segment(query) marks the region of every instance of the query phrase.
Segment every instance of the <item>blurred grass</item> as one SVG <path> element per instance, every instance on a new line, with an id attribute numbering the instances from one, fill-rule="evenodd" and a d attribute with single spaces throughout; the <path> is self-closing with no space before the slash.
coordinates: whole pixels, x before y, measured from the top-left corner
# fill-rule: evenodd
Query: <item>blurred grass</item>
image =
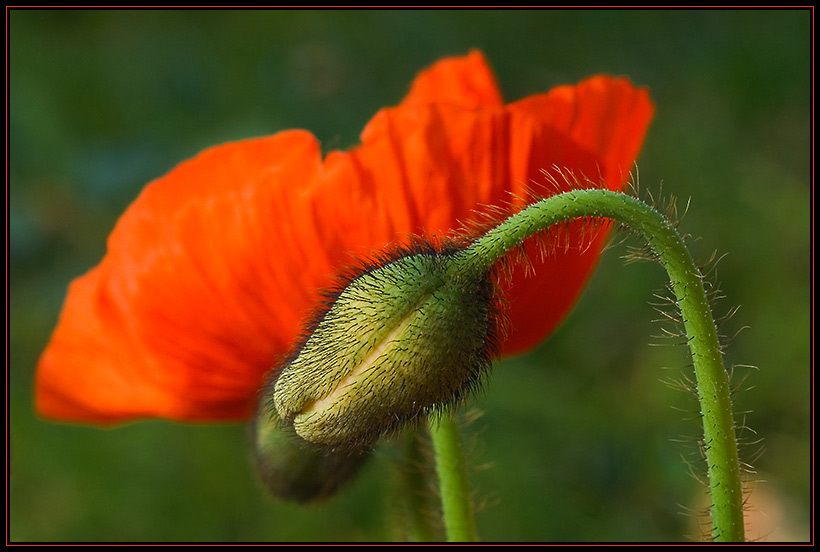
<path id="1" fill-rule="evenodd" d="M 623 74 L 650 88 L 658 112 L 639 162 L 642 188 L 692 201 L 681 229 L 692 235 L 694 256 L 707 261 L 713 250 L 728 254 L 716 267 L 725 298 L 717 311 L 742 306 L 724 329 L 730 336 L 746 325 L 727 351 L 727 364 L 755 364 L 736 400 L 746 429 L 744 457 L 754 461 L 758 483 L 749 501 L 768 516 L 749 535 L 774 540 L 808 540 L 811 508 L 810 195 L 811 11 L 770 11 L 60 11 L 15 9 L 9 12 L 9 273 L 9 538 L 14 541 L 332 541 L 387 540 L 393 449 L 387 444 L 347 493 L 327 505 L 306 509 L 268 501 L 257 485 L 248 456 L 246 427 L 193 426 L 153 421 L 107 430 L 43 423 L 32 413 L 31 392 L 35 362 L 55 324 L 68 282 L 98 262 L 115 220 L 146 182 L 211 144 L 297 127 L 311 129 L 328 149 L 349 147 L 377 108 L 398 102 L 416 72 L 440 57 L 482 48 L 494 67 L 507 99 L 515 99 L 600 72 Z M 487 505 L 477 519 L 484 540 L 638 541 L 679 540 L 702 535 L 691 512 L 703 507 L 704 490 L 691 476 L 704 476 L 697 445 L 697 407 L 689 394 L 669 389 L 659 380 L 680 379 L 688 364 L 682 347 L 658 347 L 652 291 L 664 287 L 664 273 L 653 264 L 623 264 L 624 245 L 608 250 L 582 301 L 558 333 L 530 355 L 500 362 L 474 405 L 485 412 L 473 425 L 478 443 L 474 463 L 490 465 L 475 474 L 476 497 Z"/>

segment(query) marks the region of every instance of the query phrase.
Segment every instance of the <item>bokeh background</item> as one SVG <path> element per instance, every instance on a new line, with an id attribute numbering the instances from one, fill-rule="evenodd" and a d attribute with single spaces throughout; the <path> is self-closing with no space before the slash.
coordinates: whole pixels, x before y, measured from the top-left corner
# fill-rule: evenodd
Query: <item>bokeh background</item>
<path id="1" fill-rule="evenodd" d="M 811 121 L 811 11 L 42 11 L 12 10 L 8 13 L 10 118 L 9 539 L 13 541 L 375 541 L 401 538 L 402 514 L 395 514 L 397 445 L 386 443 L 346 493 L 327 504 L 306 508 L 272 501 L 260 488 L 249 460 L 247 428 L 241 425 L 204 426 L 147 421 L 110 430 L 46 423 L 32 412 L 33 368 L 56 322 L 68 283 L 101 259 L 108 231 L 145 183 L 211 144 L 299 127 L 313 131 L 328 150 L 353 146 L 363 125 L 381 107 L 398 103 L 416 72 L 440 57 L 481 48 L 493 64 L 507 100 L 516 99 L 601 72 L 623 75 L 650 89 L 658 111 L 639 161 L 641 188 L 691 202 L 681 230 L 693 236 L 693 254 L 704 261 L 718 251 L 717 279 L 725 295 L 717 312 L 741 305 L 723 333 L 737 335 L 726 354 L 727 365 L 755 365 L 736 369 L 735 382 L 747 376 L 735 398 L 742 424 L 743 458 L 753 466 L 748 536 L 768 540 L 808 540 L 811 536 Z M 679 541 L 703 537 L 698 518 L 706 500 L 694 398 L 663 383 L 689 374 L 685 348 L 663 345 L 653 292 L 663 293 L 665 274 L 655 263 L 624 263 L 625 244 L 608 249 L 584 297 L 561 329 L 532 354 L 498 363 L 485 389 L 469 406 L 484 413 L 470 427 L 479 536 L 490 541 Z"/>

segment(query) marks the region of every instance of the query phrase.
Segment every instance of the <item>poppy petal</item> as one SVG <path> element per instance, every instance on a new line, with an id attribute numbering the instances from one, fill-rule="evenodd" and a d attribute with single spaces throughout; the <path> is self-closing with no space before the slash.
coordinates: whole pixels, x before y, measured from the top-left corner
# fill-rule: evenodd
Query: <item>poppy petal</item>
<path id="1" fill-rule="evenodd" d="M 265 373 L 287 352 L 320 289 L 330 284 L 334 273 L 358 257 L 408 239 L 409 234 L 445 235 L 473 217 L 476 208 L 509 204 L 511 197 L 531 198 L 532 183 L 543 181 L 542 170 L 557 165 L 590 176 L 601 175 L 614 190 L 620 187 L 636 156 L 653 112 L 647 93 L 622 79 L 598 77 L 504 106 L 493 75 L 480 52 L 443 60 L 421 74 L 400 106 L 380 111 L 364 129 L 361 145 L 347 152 L 331 152 L 322 163 L 318 142 L 308 133 L 297 130 L 211 148 L 150 184 L 122 216 L 109 240 L 107 254 L 98 266 L 72 284 L 57 327 L 39 363 L 36 383 L 37 411 L 49 418 L 107 424 L 150 415 L 178 420 L 239 420 L 250 416 Z M 512 330 L 501 354 L 518 352 L 539 343 L 569 311 L 598 259 L 599 242 L 582 254 L 572 250 L 534 261 L 536 277 L 527 278 L 515 268 L 509 294 Z"/>
<path id="2" fill-rule="evenodd" d="M 313 301 L 312 291 L 318 283 L 312 275 L 329 271 L 327 266 L 312 267 L 304 248 L 291 246 L 293 232 L 307 225 L 304 185 L 311 181 L 320 164 L 319 144 L 309 133 L 294 130 L 267 138 L 227 144 L 206 151 L 147 186 L 118 222 L 108 241 L 108 252 L 100 265 L 72 284 L 57 328 L 37 368 L 37 410 L 49 418 L 104 422 L 140 416 L 158 416 L 176 419 L 239 419 L 249 416 L 263 374 L 289 346 L 300 325 L 304 306 Z M 291 271 L 291 263 L 310 269 Z"/>
<path id="3" fill-rule="evenodd" d="M 401 103 L 402 106 L 430 103 L 441 104 L 451 103 L 469 109 L 475 109 L 481 107 L 503 107 L 503 100 L 495 76 L 482 52 L 473 49 L 468 55 L 442 59 L 429 68 L 424 70 L 415 78 L 410 90 Z"/>
<path id="4" fill-rule="evenodd" d="M 555 193 L 553 188 L 537 185 L 546 181 L 542 172 L 556 166 L 569 168 L 575 175 L 603 181 L 610 190 L 623 188 L 653 115 L 653 107 L 646 90 L 636 88 L 625 79 L 594 77 L 572 87 L 567 86 L 499 108 L 466 109 L 453 103 L 400 106 L 380 111 L 362 133 L 362 144 L 348 152 L 333 152 L 324 163 L 325 179 L 317 186 L 316 205 L 325 247 L 341 252 L 356 243 L 360 255 L 387 243 L 406 242 L 411 235 L 445 235 L 474 216 L 482 206 L 506 206 L 515 196 L 525 203 Z M 510 329 L 501 350 L 503 356 L 533 348 L 555 329 L 572 307 L 596 265 L 606 234 L 589 237 L 589 228 L 569 230 L 568 243 L 584 244 L 584 248 L 558 252 L 543 258 L 535 245 L 530 246 L 530 267 L 513 267 L 512 285 L 508 291 Z"/>
<path id="5" fill-rule="evenodd" d="M 523 133 L 513 155 L 520 171 L 526 171 L 531 181 L 537 183 L 546 181 L 540 171 L 549 170 L 559 182 L 563 179 L 552 170 L 553 166 L 569 169 L 577 177 L 585 177 L 612 190 L 621 190 L 628 179 L 654 113 L 654 107 L 646 89 L 636 88 L 625 79 L 598 75 L 573 86 L 561 86 L 544 95 L 535 96 L 510 104 L 509 109 L 518 122 L 514 126 Z M 510 329 L 508 339 L 502 344 L 501 355 L 509 355 L 526 351 L 539 343 L 556 328 L 571 310 L 584 288 L 596 265 L 607 236 L 605 232 L 592 235 L 582 224 L 569 225 L 565 243 L 577 244 L 575 249 L 563 250 L 543 256 L 532 243 L 527 247 L 530 266 L 511 265 L 511 285 L 508 291 Z"/>

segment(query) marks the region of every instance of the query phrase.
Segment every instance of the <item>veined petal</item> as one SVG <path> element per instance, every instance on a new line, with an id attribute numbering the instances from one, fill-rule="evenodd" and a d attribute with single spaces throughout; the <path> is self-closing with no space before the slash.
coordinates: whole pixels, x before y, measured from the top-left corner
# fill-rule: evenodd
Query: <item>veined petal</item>
<path id="1" fill-rule="evenodd" d="M 406 242 L 409 235 L 446 235 L 487 206 L 507 206 L 514 200 L 528 202 L 556 192 L 545 184 L 543 172 L 557 166 L 604 183 L 610 189 L 621 189 L 627 180 L 654 111 L 646 89 L 637 89 L 624 79 L 596 76 L 572 87 L 567 86 L 502 107 L 465 108 L 454 103 L 404 105 L 380 111 L 363 131 L 361 145 L 348 152 L 333 152 L 324 163 L 325 177 L 318 186 L 316 203 L 323 234 L 322 242 L 332 250 L 345 250 L 345 242 L 365 246 L 361 253 L 385 243 Z M 513 277 L 508 292 L 510 324 L 508 338 L 501 345 L 502 355 L 522 352 L 540 343 L 565 317 L 578 298 L 596 264 L 606 235 L 580 236 L 590 230 L 570 225 L 569 243 L 584 244 L 584 248 L 557 251 L 543 259 L 535 244 L 529 246 L 530 267 L 513 266 Z"/>
<path id="2" fill-rule="evenodd" d="M 315 288 L 328 282 L 320 278 L 331 270 L 314 259 L 307 248 L 314 224 L 307 213 L 308 185 L 320 167 L 319 143 L 307 132 L 292 131 L 266 138 L 227 144 L 206 151 L 150 184 L 119 220 L 109 239 L 107 254 L 99 266 L 72 284 L 57 329 L 39 363 L 37 377 L 37 408 L 45 417 L 100 422 L 143 416 L 160 416 L 175 419 L 239 419 L 250 416 L 262 376 L 289 346 L 300 327 L 304 306 L 313 302 Z"/>
<path id="3" fill-rule="evenodd" d="M 546 94 L 531 97 L 512 104 L 508 108 L 517 122 L 513 125 L 518 131 L 513 164 L 526 173 L 533 183 L 544 182 L 543 169 L 552 172 L 554 166 L 570 171 L 577 177 L 586 177 L 613 190 L 620 190 L 626 184 L 654 113 L 654 106 L 646 89 L 636 88 L 627 79 L 596 75 L 573 86 L 560 86 Z M 523 352 L 535 346 L 554 330 L 569 313 L 583 290 L 596 265 L 607 236 L 604 231 L 589 237 L 589 229 L 577 224 L 568 226 L 567 244 L 584 244 L 582 249 L 558 250 L 544 257 L 533 243 L 528 246 L 530 266 L 511 265 L 511 285 L 508 291 L 510 329 L 508 339 L 502 344 L 501 353 L 507 355 Z"/>
<path id="4" fill-rule="evenodd" d="M 444 104 L 448 103 L 469 109 L 484 107 L 503 107 L 503 100 L 496 79 L 483 54 L 477 50 L 473 50 L 468 55 L 442 59 L 432 66 L 422 71 L 415 79 L 409 92 L 402 101 L 401 106 L 409 106 L 415 104 Z"/>
<path id="5" fill-rule="evenodd" d="M 141 417 L 161 417 L 178 420 L 238 420 L 251 416 L 263 376 L 288 350 L 317 299 L 317 291 L 331 284 L 334 274 L 356 259 L 419 234 L 445 236 L 488 206 L 505 206 L 515 197 L 528 199 L 534 183 L 545 181 L 541 171 L 556 165 L 597 180 L 600 175 L 613 190 L 622 186 L 641 145 L 653 111 L 647 92 L 621 79 L 598 77 L 504 106 L 493 75 L 480 52 L 444 60 L 420 74 L 401 105 L 380 111 L 362 132 L 361 144 L 347 152 L 332 152 L 322 162 L 318 143 L 309 133 L 297 130 L 211 148 L 150 184 L 116 224 L 102 263 L 72 284 L 57 327 L 39 363 L 36 381 L 37 410 L 49 418 L 106 424 Z M 534 278 L 515 267 L 508 295 L 512 331 L 500 351 L 508 355 L 532 347 L 548 335 L 572 307 L 598 259 L 602 236 L 584 252 L 560 251 L 543 261 L 533 255 Z"/>

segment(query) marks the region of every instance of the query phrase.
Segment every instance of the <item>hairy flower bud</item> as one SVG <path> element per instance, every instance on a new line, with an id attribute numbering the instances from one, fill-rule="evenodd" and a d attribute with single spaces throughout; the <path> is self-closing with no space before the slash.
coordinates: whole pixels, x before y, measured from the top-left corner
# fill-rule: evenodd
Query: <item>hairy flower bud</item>
<path id="1" fill-rule="evenodd" d="M 368 456 L 369 450 L 363 449 L 336 451 L 326 446 L 308 442 L 296 435 L 292 428 L 284 425 L 270 408 L 261 408 L 255 420 L 254 431 L 254 457 L 259 476 L 271 494 L 278 498 L 300 502 L 311 502 L 328 498 L 355 475 Z"/>
<path id="2" fill-rule="evenodd" d="M 366 269 L 344 286 L 327 309 L 320 316 L 294 356 L 284 365 L 275 382 L 273 397 L 278 414 L 292 424 L 297 434 L 309 441 L 339 447 L 360 446 L 420 415 L 437 411 L 456 402 L 479 382 L 481 374 L 489 367 L 494 346 L 495 324 L 492 305 L 492 286 L 489 276 L 467 277 L 460 275 L 454 263 L 455 254 L 435 251 L 409 253 Z"/>

